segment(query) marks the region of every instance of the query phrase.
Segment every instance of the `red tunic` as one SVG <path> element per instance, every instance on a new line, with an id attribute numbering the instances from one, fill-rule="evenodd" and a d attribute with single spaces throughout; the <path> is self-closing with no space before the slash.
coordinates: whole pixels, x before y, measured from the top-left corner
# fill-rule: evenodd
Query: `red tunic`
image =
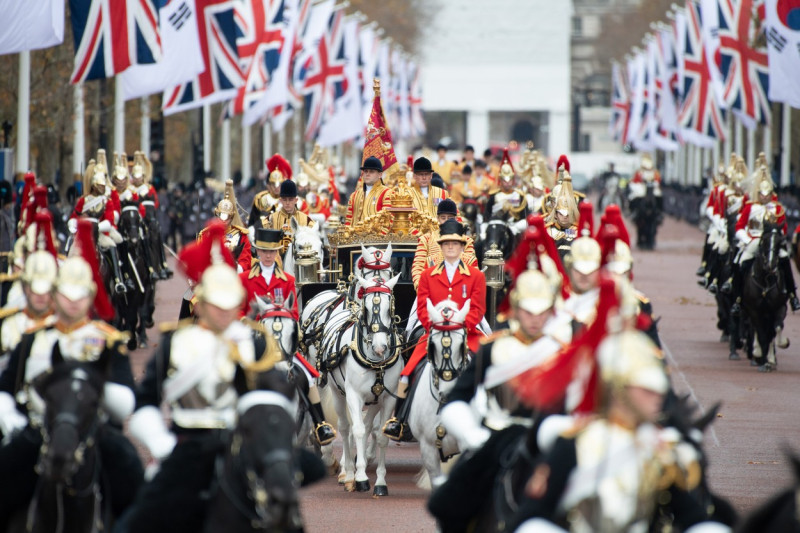
<path id="1" fill-rule="evenodd" d="M 269 284 L 267 284 L 266 279 L 261 274 L 261 267 L 259 262 L 250 269 L 238 275 L 247 293 L 246 300 L 242 309 L 242 316 L 246 315 L 250 310 L 250 302 L 254 300 L 256 296 L 262 297 L 267 296 L 274 300 L 276 288 L 281 290 L 283 301 L 287 302 L 290 294 L 293 295 L 292 302 L 291 312 L 295 321 L 298 320 L 299 314 L 298 314 L 296 290 L 294 277 L 282 271 L 276 263 Z"/>
<path id="2" fill-rule="evenodd" d="M 735 231 L 743 230 L 747 230 L 753 202 L 747 201 L 745 197 L 745 203 L 741 210 L 735 227 Z M 782 205 L 779 204 L 779 214 L 776 223 L 780 227 L 783 234 L 786 235 L 788 230 L 788 226 L 786 220 L 785 210 Z M 777 195 L 773 194 L 770 202 L 778 202 Z"/>
<path id="3" fill-rule="evenodd" d="M 116 228 L 116 222 L 114 218 L 114 210 L 111 204 L 111 201 L 107 199 L 102 215 L 97 221 L 108 220 Z M 83 212 L 85 197 L 79 198 L 69 219 L 76 219 L 86 217 Z"/>
<path id="4" fill-rule="evenodd" d="M 139 195 L 140 203 L 140 214 L 143 218 L 146 216 L 146 212 L 147 202 L 152 202 L 155 209 L 159 209 L 159 202 L 157 194 L 155 188 L 151 185 L 146 185 L 147 189 L 147 192 L 143 194 L 139 191 L 143 186 L 137 187 L 136 190 Z"/>
<path id="5" fill-rule="evenodd" d="M 469 312 L 465 320 L 465 324 L 467 328 L 467 341 L 469 348 L 472 352 L 477 352 L 480 338 L 484 335 L 476 329 L 486 312 L 486 284 L 484 274 L 476 268 L 460 262 L 451 283 L 448 278 L 444 262 L 438 265 L 427 269 L 420 276 L 417 294 L 417 315 L 426 332 L 420 340 L 401 375 L 410 376 L 417 364 L 425 357 L 427 352 L 428 334 L 431 328 L 431 320 L 428 314 L 427 303 L 429 298 L 434 306 L 444 300 L 449 299 L 455 302 L 460 309 L 467 299 L 471 299 Z"/>

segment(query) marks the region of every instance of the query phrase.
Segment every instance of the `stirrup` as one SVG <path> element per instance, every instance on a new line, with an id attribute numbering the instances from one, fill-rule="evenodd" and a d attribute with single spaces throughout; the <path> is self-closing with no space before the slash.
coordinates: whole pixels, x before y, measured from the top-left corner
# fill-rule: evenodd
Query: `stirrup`
<path id="1" fill-rule="evenodd" d="M 114 290 L 116 294 L 123 294 L 127 292 L 127 288 L 126 287 L 123 283 L 116 279 L 114 287 Z"/>
<path id="2" fill-rule="evenodd" d="M 401 423 L 396 416 L 392 416 L 391 418 L 387 420 L 382 429 L 382 433 L 387 437 L 393 440 L 398 442 L 403 441 L 405 431 L 405 424 Z"/>
<path id="3" fill-rule="evenodd" d="M 322 422 L 317 424 L 314 430 L 315 436 L 320 446 L 324 446 L 332 442 L 336 437 L 336 431 L 330 423 L 326 422 Z"/>

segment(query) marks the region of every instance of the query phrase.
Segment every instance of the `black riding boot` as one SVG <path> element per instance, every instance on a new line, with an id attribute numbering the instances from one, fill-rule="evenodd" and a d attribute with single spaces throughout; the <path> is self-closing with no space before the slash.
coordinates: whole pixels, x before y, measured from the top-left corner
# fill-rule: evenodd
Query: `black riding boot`
<path id="1" fill-rule="evenodd" d="M 711 247 L 708 241 L 708 235 L 706 235 L 705 243 L 704 244 L 701 262 L 701 265 L 696 272 L 696 276 L 703 277 L 705 274 L 709 255 Z"/>
<path id="2" fill-rule="evenodd" d="M 115 293 L 120 294 L 127 292 L 126 287 L 122 281 L 123 277 L 121 271 L 118 252 L 116 247 L 113 246 L 108 248 L 112 270 L 114 277 L 114 289 Z"/>
<path id="3" fill-rule="evenodd" d="M 130 292 L 135 291 L 137 287 L 133 278 L 135 275 L 132 270 L 136 268 L 134 264 L 128 264 L 128 268 L 122 268 L 123 276 L 123 281 L 127 291 Z M 118 253 L 121 257 L 121 261 L 125 264 L 131 262 L 128 258 L 127 243 L 123 241 L 123 242 L 117 245 Z"/>
<path id="4" fill-rule="evenodd" d="M 336 436 L 336 432 L 332 425 L 326 421 L 324 415 L 321 404 L 320 402 L 310 404 L 309 409 L 309 413 L 314 425 L 314 434 L 320 446 L 323 446 L 328 444 L 334 440 Z"/>
<path id="5" fill-rule="evenodd" d="M 737 275 L 739 267 L 735 262 L 732 262 L 731 271 L 731 276 L 721 285 L 720 290 L 722 294 L 730 294 L 733 292 L 734 284 L 734 279 Z"/>
<path id="6" fill-rule="evenodd" d="M 793 275 L 789 258 L 779 258 L 779 264 L 782 272 L 782 276 L 784 279 L 784 287 L 789 297 L 789 301 L 792 311 L 796 311 L 800 310 L 800 302 L 796 294 L 796 286 Z"/>
<path id="7" fill-rule="evenodd" d="M 748 260 L 741 263 L 737 269 L 734 264 L 734 272 L 732 286 L 732 294 L 737 296 L 731 309 L 731 311 L 734 316 L 738 316 L 741 311 L 741 302 L 743 290 L 743 281 L 746 275 L 748 275 L 752 266 L 752 260 Z"/>
<path id="8" fill-rule="evenodd" d="M 168 266 L 165 253 L 164 244 L 160 234 L 158 240 L 159 246 L 159 251 L 162 279 L 167 279 L 171 278 L 174 274 L 172 270 Z"/>
<path id="9" fill-rule="evenodd" d="M 389 438 L 396 441 L 407 442 L 411 441 L 413 437 L 406 423 L 410 410 L 411 401 L 408 396 L 412 385 L 405 383 L 398 384 L 397 401 L 393 415 L 384 425 L 382 429 L 383 434 Z"/>

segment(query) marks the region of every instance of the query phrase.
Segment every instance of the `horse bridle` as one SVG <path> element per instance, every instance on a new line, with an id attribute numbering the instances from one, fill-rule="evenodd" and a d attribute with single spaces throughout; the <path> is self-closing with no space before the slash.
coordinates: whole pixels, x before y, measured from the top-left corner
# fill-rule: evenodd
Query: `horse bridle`
<path id="1" fill-rule="evenodd" d="M 277 321 L 273 321 L 271 328 L 271 333 L 273 337 L 277 342 L 282 351 L 285 360 L 291 360 L 298 345 L 298 332 L 296 328 L 293 335 L 291 351 L 288 353 L 284 352 L 282 343 L 280 342 L 282 333 L 284 327 L 283 320 L 286 319 L 291 324 L 296 324 L 292 312 L 282 307 L 278 307 L 267 311 L 256 319 L 260 321 L 267 318 L 278 319 Z"/>
<path id="2" fill-rule="evenodd" d="M 255 471 L 252 466 L 253 458 L 245 458 L 242 452 L 242 436 L 238 430 L 233 432 L 229 448 L 229 452 L 237 471 L 241 472 L 243 484 L 247 489 L 247 498 L 254 504 L 252 508 L 236 494 L 232 487 L 228 483 L 225 475 L 224 462 L 224 455 L 220 454 L 217 458 L 216 463 L 217 478 L 220 489 L 229 501 L 239 513 L 249 520 L 253 529 L 266 530 L 272 525 L 267 508 L 269 501 L 269 494 L 262 479 Z M 285 449 L 271 450 L 263 457 L 268 471 L 276 465 L 287 463 L 291 465 L 293 461 L 290 451 Z"/>
<path id="3" fill-rule="evenodd" d="M 371 313 L 361 312 L 358 321 L 358 347 L 361 357 L 369 362 L 371 366 L 376 365 L 374 361 L 364 357 L 364 342 L 371 347 L 374 335 L 378 333 L 386 333 L 391 340 L 387 350 L 390 361 L 394 361 L 394 357 L 399 351 L 399 345 L 394 324 L 386 325 L 380 321 L 381 300 L 382 293 L 390 297 L 390 307 L 389 314 L 393 323 L 397 323 L 400 319 L 394 315 L 395 305 L 392 289 L 386 285 L 382 278 L 376 278 L 375 285 L 365 288 L 362 300 L 362 311 L 366 311 L 367 305 L 371 304 Z M 378 364 L 381 368 L 389 365 L 385 357 Z M 364 330 L 369 332 L 365 339 L 363 335 Z M 367 323 L 367 315 L 372 316 Z"/>
<path id="4" fill-rule="evenodd" d="M 433 385 L 438 389 L 440 378 L 442 381 L 449 382 L 455 380 L 460 374 L 466 366 L 466 330 L 463 324 L 455 323 L 446 320 L 441 323 L 434 323 L 431 327 L 431 332 L 428 343 L 428 356 L 432 367 Z M 441 368 L 436 366 L 435 358 L 431 353 L 430 347 L 433 343 L 433 335 L 434 331 L 438 331 L 442 332 L 442 337 L 440 343 L 443 363 Z M 453 363 L 452 354 L 452 336 L 454 332 L 460 333 L 462 337 L 461 350 L 461 359 L 457 368 Z"/>

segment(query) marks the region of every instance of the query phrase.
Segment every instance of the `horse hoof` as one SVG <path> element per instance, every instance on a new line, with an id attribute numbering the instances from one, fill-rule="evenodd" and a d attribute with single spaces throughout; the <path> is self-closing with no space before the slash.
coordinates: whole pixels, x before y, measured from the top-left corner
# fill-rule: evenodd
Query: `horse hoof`
<path id="1" fill-rule="evenodd" d="M 720 342 L 722 343 L 726 343 L 730 341 L 730 338 L 728 334 L 723 333 L 720 338 Z"/>
<path id="2" fill-rule="evenodd" d="M 379 497 L 384 496 L 388 496 L 388 487 L 385 485 L 376 485 L 373 491 L 373 495 Z"/>
<path id="3" fill-rule="evenodd" d="M 343 485 L 346 483 L 346 474 L 342 473 L 341 472 L 338 476 L 337 480 L 338 484 Z"/>
<path id="4" fill-rule="evenodd" d="M 778 343 L 778 347 L 781 349 L 787 349 L 790 345 L 790 339 L 788 338 L 784 338 L 782 343 Z"/>
<path id="5" fill-rule="evenodd" d="M 359 492 L 365 492 L 369 491 L 370 487 L 370 484 L 368 480 L 364 480 L 366 481 L 356 481 L 355 484 L 355 490 Z"/>
<path id="6" fill-rule="evenodd" d="M 766 373 L 774 371 L 775 369 L 773 365 L 769 363 L 765 363 L 764 365 L 759 366 L 758 371 L 764 373 Z"/>
<path id="7" fill-rule="evenodd" d="M 731 352 L 729 355 L 729 360 L 734 361 L 738 361 L 741 359 L 738 353 L 734 352 Z"/>
<path id="8" fill-rule="evenodd" d="M 755 359 L 751 359 L 750 362 L 750 366 L 752 367 L 756 367 L 760 366 L 758 362 L 757 363 Z"/>
<path id="9" fill-rule="evenodd" d="M 127 346 L 128 350 L 132 351 L 137 349 L 137 343 L 135 338 L 132 338 L 127 341 Z"/>
<path id="10" fill-rule="evenodd" d="M 355 483 L 354 479 L 349 481 L 345 481 L 343 484 L 344 486 L 344 490 L 347 492 L 354 492 L 355 490 Z"/>

